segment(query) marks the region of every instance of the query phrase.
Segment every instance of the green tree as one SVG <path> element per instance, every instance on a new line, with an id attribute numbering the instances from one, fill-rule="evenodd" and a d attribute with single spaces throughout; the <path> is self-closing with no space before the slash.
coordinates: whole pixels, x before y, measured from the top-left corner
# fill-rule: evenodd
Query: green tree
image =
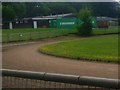
<path id="1" fill-rule="evenodd" d="M 16 19 L 20 20 L 21 19 L 25 17 L 26 15 L 26 6 L 24 2 L 14 2 L 10 3 L 11 5 L 12 8 L 13 6 L 13 10 L 14 10 L 16 15 Z"/>
<path id="2" fill-rule="evenodd" d="M 8 6 L 3 6 L 2 9 L 2 15 L 3 21 L 11 21 L 15 19 L 15 15 L 16 15 L 13 9 L 10 5 L 6 5 Z"/>
<path id="3" fill-rule="evenodd" d="M 73 6 L 66 2 L 52 2 L 54 3 L 49 3 L 48 6 L 51 10 L 52 15 L 53 14 L 57 14 L 70 13 L 76 13 L 77 12 L 75 8 Z"/>
<path id="4" fill-rule="evenodd" d="M 32 3 L 34 2 L 30 3 L 32 2 L 27 2 L 26 4 L 26 8 L 27 12 L 26 17 L 34 17 L 38 16 L 49 15 L 50 13 L 50 9 L 47 5 L 46 3 L 40 2 L 36 2 Z M 34 14 L 33 12 L 34 10 Z"/>
<path id="5" fill-rule="evenodd" d="M 81 8 L 82 10 L 82 8 L 87 6 L 87 7 L 91 8 L 94 16 L 106 16 L 115 18 L 118 14 L 118 10 L 117 12 L 116 7 L 120 4 L 117 2 L 69 2 L 76 10 L 77 8 L 78 13 Z"/>
<path id="6" fill-rule="evenodd" d="M 2 11 L 2 4 L 0 2 L 0 11 Z M 0 22 L 2 18 L 2 14 L 0 12 Z"/>
<path id="7" fill-rule="evenodd" d="M 80 21 L 82 21 L 82 23 L 80 23 L 78 27 L 79 35 L 86 36 L 90 36 L 92 33 L 92 17 L 91 10 L 88 8 L 84 8 L 80 10 L 78 17 Z"/>

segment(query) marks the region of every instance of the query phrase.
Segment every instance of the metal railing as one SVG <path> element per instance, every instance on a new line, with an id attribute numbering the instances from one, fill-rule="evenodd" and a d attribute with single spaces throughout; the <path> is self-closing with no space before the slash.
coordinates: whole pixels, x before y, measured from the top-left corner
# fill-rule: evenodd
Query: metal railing
<path id="1" fill-rule="evenodd" d="M 120 88 L 119 83 L 120 81 L 117 79 L 113 79 L 101 78 L 95 77 L 79 76 L 73 75 L 57 74 L 52 73 L 38 72 L 26 71 L 18 70 L 2 69 L 2 82 L 3 90 L 6 90 L 6 88 L 72 88 L 76 89 L 74 88 L 81 90 L 119 90 Z"/>
<path id="2" fill-rule="evenodd" d="M 14 42 L 23 41 L 38 40 L 46 38 L 50 38 L 54 37 L 63 36 L 70 34 L 75 33 L 78 31 L 74 29 L 73 30 L 71 29 L 72 30 L 67 29 L 61 30 L 51 30 L 47 29 L 49 30 L 41 30 L 40 32 L 40 30 L 32 32 L 28 32 L 14 33 L 2 33 L 0 36 L 1 39 L 2 37 L 2 42 L 7 42 L 5 43 L 10 42 Z"/>
<path id="3" fill-rule="evenodd" d="M 29 32 L 10 33 L 11 32 L 7 33 L 9 32 L 5 33 L 6 32 L 0 33 L 0 37 L 2 40 L 0 41 L 6 43 L 13 42 L 25 41 L 38 40 L 46 38 L 49 38 L 61 36 L 65 36 L 66 35 L 78 33 L 78 30 L 76 29 L 55 29 L 51 30 L 53 29 L 50 29 L 46 30 L 38 30 L 37 32 L 37 30 L 33 32 L 29 31 Z M 107 29 L 101 28 L 103 29 L 95 28 L 97 29 L 93 29 L 93 35 L 98 35 L 111 34 L 115 34 L 119 33 L 118 27 L 111 27 Z M 19 29 L 18 29 L 19 32 L 21 30 Z M 17 29 L 15 30 L 17 31 Z"/>

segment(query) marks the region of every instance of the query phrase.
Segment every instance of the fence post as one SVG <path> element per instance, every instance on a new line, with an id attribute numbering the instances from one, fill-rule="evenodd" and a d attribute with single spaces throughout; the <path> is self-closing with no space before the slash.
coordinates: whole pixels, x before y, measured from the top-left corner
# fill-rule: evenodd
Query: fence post
<path id="1" fill-rule="evenodd" d="M 9 34 L 7 34 L 7 42 L 9 42 Z"/>
<path id="2" fill-rule="evenodd" d="M 29 34 L 30 38 L 28 39 L 32 40 L 31 35 L 31 31 Z"/>
<path id="3" fill-rule="evenodd" d="M 9 29 L 13 29 L 13 27 L 12 22 L 9 22 Z"/>
<path id="4" fill-rule="evenodd" d="M 37 21 L 33 21 L 33 27 L 36 28 L 37 28 Z"/>

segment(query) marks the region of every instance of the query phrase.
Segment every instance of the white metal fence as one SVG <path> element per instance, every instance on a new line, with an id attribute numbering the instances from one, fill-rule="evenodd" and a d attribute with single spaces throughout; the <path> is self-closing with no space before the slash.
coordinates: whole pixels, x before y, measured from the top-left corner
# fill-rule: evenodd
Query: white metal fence
<path id="1" fill-rule="evenodd" d="M 53 73 L 37 72 L 25 71 L 17 70 L 13 70 L 3 69 L 2 72 L 2 85 L 3 89 L 1 90 L 15 90 L 19 88 L 25 89 L 26 88 L 31 88 L 36 89 L 34 88 L 41 90 L 42 88 L 42 90 L 46 88 L 48 89 L 52 88 L 57 89 L 59 88 L 64 89 L 69 89 L 67 90 L 71 89 L 84 90 L 119 90 L 120 88 L 119 83 L 120 81 L 117 79 L 100 78 L 96 77 L 79 76 L 71 75 L 57 74 Z"/>

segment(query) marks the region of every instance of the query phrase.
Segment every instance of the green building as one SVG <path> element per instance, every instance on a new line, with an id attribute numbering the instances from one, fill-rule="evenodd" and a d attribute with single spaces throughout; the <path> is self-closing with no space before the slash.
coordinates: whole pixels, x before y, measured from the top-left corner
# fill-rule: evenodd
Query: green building
<path id="1" fill-rule="evenodd" d="M 95 17 L 93 17 L 92 20 L 92 27 L 95 28 L 97 27 L 97 21 Z"/>
<path id="2" fill-rule="evenodd" d="M 77 26 L 83 23 L 82 21 L 76 18 L 60 18 L 56 19 L 50 19 L 49 22 L 49 27 L 52 28 L 77 28 Z M 94 18 L 93 17 L 92 22 L 93 28 L 97 27 L 96 23 L 96 19 Z"/>
<path id="3" fill-rule="evenodd" d="M 77 26 L 77 19 L 75 18 L 60 18 L 58 19 L 53 19 L 49 20 L 49 27 L 52 28 L 76 28 Z"/>

